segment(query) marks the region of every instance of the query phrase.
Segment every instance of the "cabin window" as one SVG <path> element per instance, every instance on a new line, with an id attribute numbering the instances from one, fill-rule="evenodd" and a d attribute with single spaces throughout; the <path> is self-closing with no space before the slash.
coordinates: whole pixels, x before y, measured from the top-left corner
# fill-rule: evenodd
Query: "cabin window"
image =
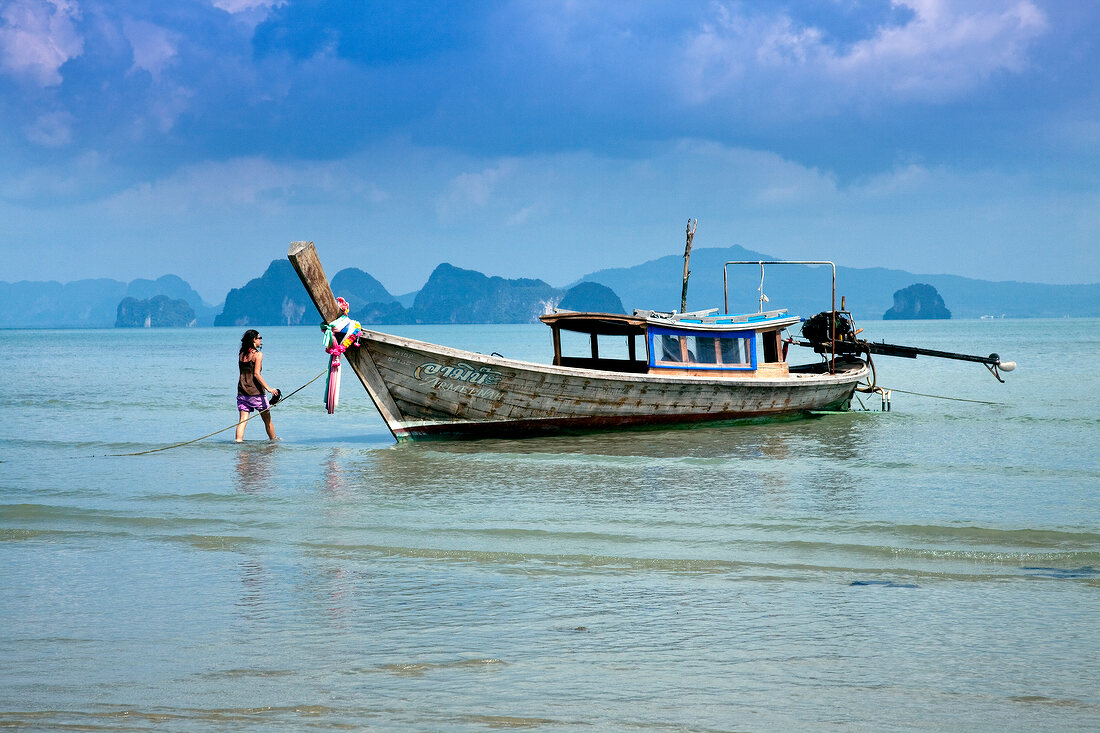
<path id="1" fill-rule="evenodd" d="M 629 341 L 633 339 L 633 336 L 610 335 L 601 334 L 597 337 L 598 343 L 598 353 L 600 358 L 605 359 L 629 359 L 630 347 Z"/>
<path id="2" fill-rule="evenodd" d="M 721 360 L 723 364 L 738 365 L 751 364 L 753 360 L 750 346 L 751 338 L 726 338 L 718 339 L 721 350 Z"/>
<path id="3" fill-rule="evenodd" d="M 782 354 L 782 339 L 779 331 L 765 332 L 761 334 L 761 340 L 763 348 L 764 363 L 771 363 L 784 361 Z"/>
<path id="4" fill-rule="evenodd" d="M 552 326 L 555 352 L 554 364 L 560 366 L 637 373 L 645 373 L 648 369 L 648 362 L 645 358 L 645 345 L 641 347 L 641 357 L 635 337 L 643 333 L 621 333 L 617 334 L 597 333 L 586 331 L 574 331 Z"/>
<path id="5" fill-rule="evenodd" d="M 754 370 L 757 366 L 753 331 L 727 332 L 685 332 L 651 326 L 649 330 L 650 336 L 650 366 L 671 368 L 698 369 Z"/>
<path id="6" fill-rule="evenodd" d="M 687 360 L 684 350 L 684 345 L 680 336 L 669 335 L 662 335 L 658 337 L 660 341 L 660 354 L 658 358 L 661 362 L 680 363 Z"/>
<path id="7" fill-rule="evenodd" d="M 698 336 L 685 337 L 688 344 L 689 353 L 693 358 L 693 362 L 712 365 L 719 363 L 718 358 L 719 353 L 718 339 L 712 337 Z"/>

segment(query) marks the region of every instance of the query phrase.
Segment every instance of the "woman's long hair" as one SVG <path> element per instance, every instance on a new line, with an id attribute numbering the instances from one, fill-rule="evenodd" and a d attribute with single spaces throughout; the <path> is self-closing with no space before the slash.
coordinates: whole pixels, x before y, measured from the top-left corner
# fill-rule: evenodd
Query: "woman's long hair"
<path id="1" fill-rule="evenodd" d="M 239 354 L 239 358 L 247 357 L 254 348 L 254 341 L 257 336 L 259 336 L 259 332 L 254 329 L 250 329 L 245 331 L 241 339 L 241 344 Z"/>

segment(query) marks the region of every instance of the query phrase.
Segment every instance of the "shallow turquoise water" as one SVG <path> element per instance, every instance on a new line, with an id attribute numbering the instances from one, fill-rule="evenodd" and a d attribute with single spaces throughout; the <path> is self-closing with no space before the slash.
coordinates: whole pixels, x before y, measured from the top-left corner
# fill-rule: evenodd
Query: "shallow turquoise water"
<path id="1" fill-rule="evenodd" d="M 1020 364 L 1001 386 L 978 364 L 878 358 L 879 383 L 895 389 L 1002 403 L 956 402 L 894 392 L 891 412 L 866 411 L 775 423 L 518 440 L 396 445 L 355 379 L 346 379 L 337 415 L 324 414 L 321 379 L 274 410 L 281 442 L 268 445 L 258 420 L 236 446 L 231 430 L 191 445 L 137 457 L 110 457 L 194 438 L 235 422 L 233 354 L 240 334 L 232 329 L 0 333 L 0 618 L 0 727 L 124 730 L 282 729 L 477 730 L 1083 730 L 1100 728 L 1100 479 L 1096 320 L 861 323 L 870 339 L 980 354 L 996 351 Z M 543 326 L 419 326 L 394 330 L 440 343 L 538 361 L 547 361 L 550 337 Z M 287 393 L 319 374 L 326 363 L 316 328 L 267 328 L 265 377 Z"/>

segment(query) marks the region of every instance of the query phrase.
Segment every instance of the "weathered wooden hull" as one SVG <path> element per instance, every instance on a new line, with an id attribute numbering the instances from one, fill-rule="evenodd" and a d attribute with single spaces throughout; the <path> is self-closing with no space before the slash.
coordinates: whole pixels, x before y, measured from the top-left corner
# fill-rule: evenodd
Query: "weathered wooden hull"
<path id="1" fill-rule="evenodd" d="M 869 374 L 868 366 L 858 359 L 843 365 L 835 374 L 806 372 L 774 377 L 641 374 L 535 364 L 473 353 L 367 330 L 345 355 L 397 440 L 449 437 L 521 436 L 543 433 L 721 421 L 789 415 L 812 410 L 848 407 L 856 385 Z M 293 242 L 287 255 L 323 319 L 329 323 L 341 314 L 312 242 Z"/>
<path id="2" fill-rule="evenodd" d="M 855 360 L 834 374 L 810 373 L 778 378 L 746 377 L 742 378 L 627 374 L 529 363 L 453 349 L 373 331 L 363 331 L 358 345 L 345 354 L 397 440 L 515 436 L 545 433 L 721 421 L 790 415 L 813 410 L 846 408 L 859 381 L 867 375 L 867 365 Z"/>

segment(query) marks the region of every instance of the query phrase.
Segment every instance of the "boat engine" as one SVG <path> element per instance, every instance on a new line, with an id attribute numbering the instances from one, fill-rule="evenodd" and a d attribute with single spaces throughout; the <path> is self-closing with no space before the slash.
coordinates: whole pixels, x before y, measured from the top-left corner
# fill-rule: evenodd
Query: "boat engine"
<path id="1" fill-rule="evenodd" d="M 835 328 L 835 337 L 838 342 L 855 343 L 857 331 L 850 313 L 843 311 L 823 311 L 806 320 L 802 325 L 802 335 L 814 346 L 830 344 L 833 338 L 832 332 Z M 831 316 L 835 316 L 832 330 L 830 325 Z M 843 353 L 839 349 L 837 353 Z"/>
<path id="2" fill-rule="evenodd" d="M 984 365 L 999 382 L 1004 382 L 999 373 L 1014 371 L 1016 362 L 1004 361 L 995 353 L 985 357 L 937 350 L 867 341 L 858 337 L 863 329 L 856 329 L 850 311 L 823 311 L 806 320 L 802 326 L 803 341 L 791 341 L 798 345 L 812 348 L 819 354 L 834 354 L 838 356 L 861 356 L 866 353 L 868 361 L 872 354 L 911 358 L 921 355 L 950 359 L 976 362 Z M 833 316 L 836 340 L 831 339 L 830 323 Z"/>

